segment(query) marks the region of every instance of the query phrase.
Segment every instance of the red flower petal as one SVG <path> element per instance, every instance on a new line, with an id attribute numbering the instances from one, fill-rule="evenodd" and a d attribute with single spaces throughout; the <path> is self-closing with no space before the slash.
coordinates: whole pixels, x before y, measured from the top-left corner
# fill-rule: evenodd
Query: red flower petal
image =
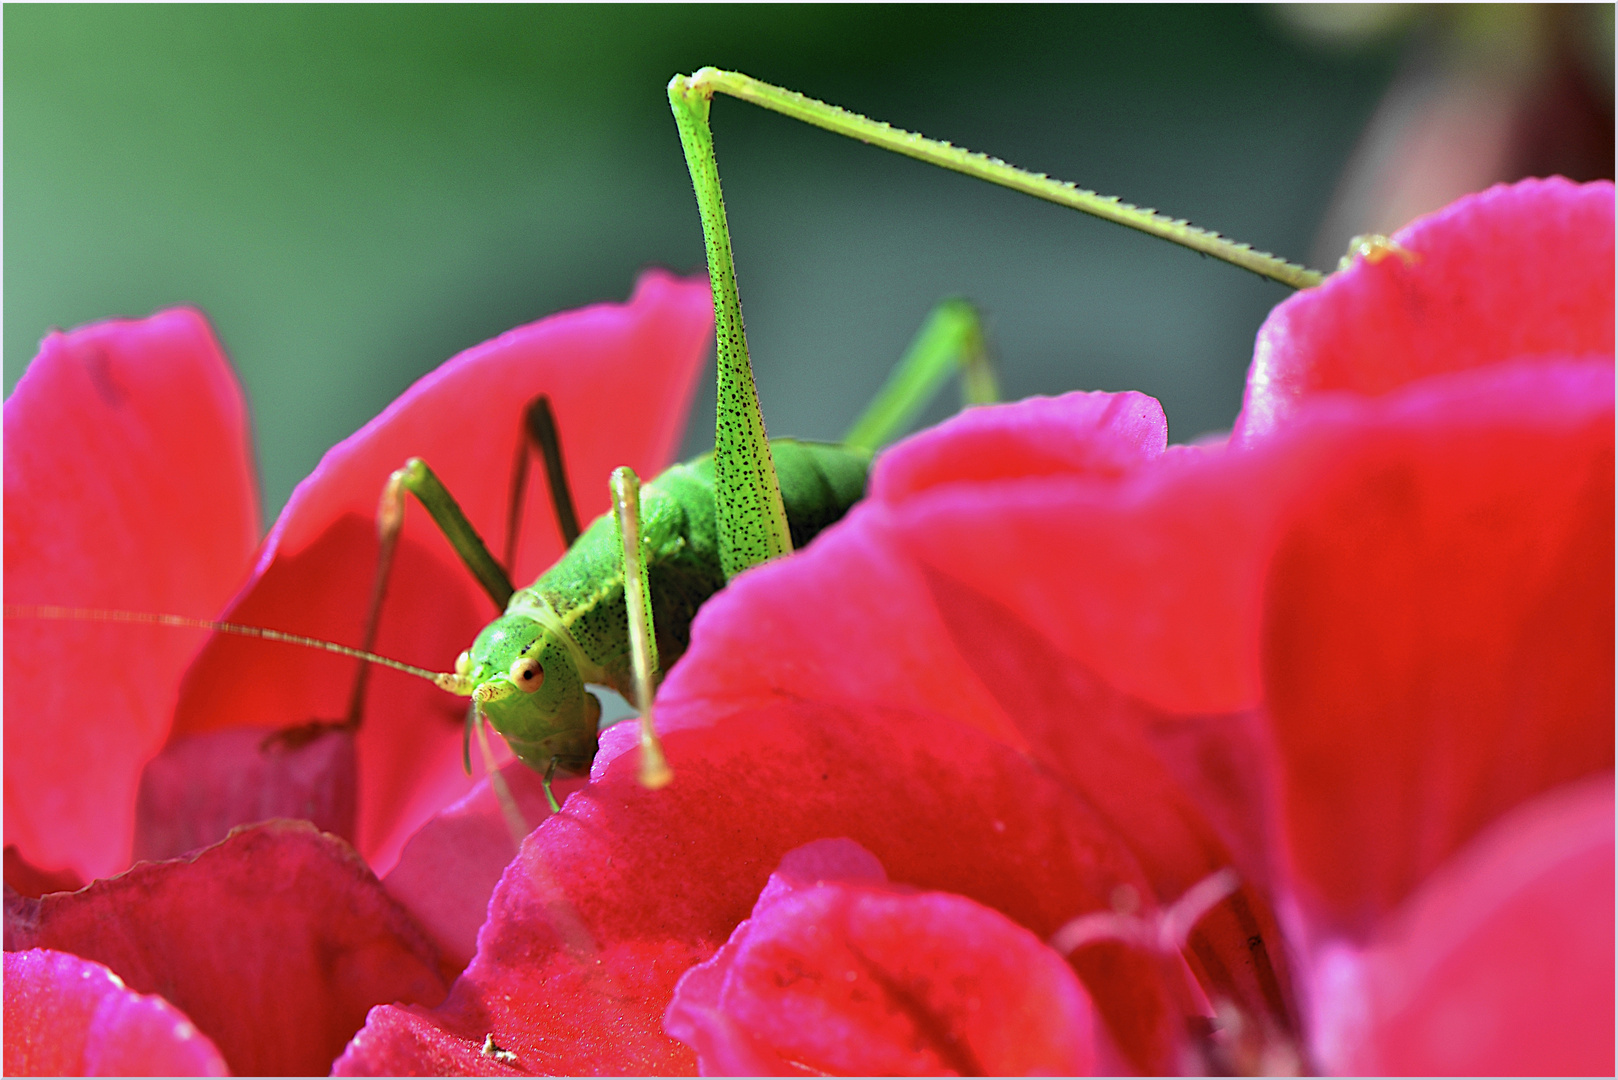
<path id="1" fill-rule="evenodd" d="M 212 616 L 238 585 L 258 536 L 257 498 L 241 392 L 205 319 L 195 311 L 179 309 L 132 321 L 111 321 L 48 336 L 4 407 L 6 602 L 15 605 L 61 605 Z M 85 879 L 121 870 L 129 862 L 138 771 L 163 742 L 179 678 L 200 644 L 198 634 L 153 626 L 7 619 L 5 638 L 5 836 L 29 862 L 46 869 L 70 867 Z"/>
<path id="2" fill-rule="evenodd" d="M 1233 442 L 1249 442 L 1280 427 L 1311 395 L 1338 389 L 1376 396 L 1425 376 L 1529 357 L 1612 356 L 1614 348 L 1614 189 L 1611 181 L 1579 185 L 1555 178 L 1497 187 L 1459 201 L 1400 230 L 1393 239 L 1415 257 L 1409 261 L 1395 254 L 1373 261 L 1367 258 L 1277 306 L 1260 330 L 1242 413 L 1236 424 Z"/>
<path id="3" fill-rule="evenodd" d="M 551 396 L 580 513 L 585 520 L 608 509 L 606 479 L 612 467 L 628 463 L 646 476 L 658 471 L 672 455 L 711 328 L 712 312 L 706 280 L 678 280 L 655 270 L 643 276 L 629 304 L 596 306 L 547 318 L 461 354 L 421 380 L 368 426 L 332 450 L 294 494 L 268 539 L 252 579 L 232 603 L 230 619 L 348 643 L 359 640 L 376 557 L 374 514 L 386 478 L 411 456 L 422 456 L 448 486 L 480 533 L 499 551 L 523 409 L 536 394 Z M 358 847 L 379 870 L 391 865 L 405 839 L 433 812 L 466 792 L 471 782 L 461 773 L 460 743 L 465 704 L 418 680 L 380 670 L 370 682 L 365 723 L 358 736 L 359 796 Z M 175 721 L 176 734 L 191 734 L 230 726 L 277 728 L 345 715 L 355 662 L 291 647 L 219 637 L 210 641 L 186 679 Z M 409 509 L 377 646 L 382 654 L 444 671 L 495 611 L 419 506 Z M 514 580 L 527 581 L 562 551 L 541 478 L 529 490 Z"/>
<path id="4" fill-rule="evenodd" d="M 265 729 L 239 728 L 174 739 L 143 771 L 137 806 L 136 860 L 158 861 L 177 857 L 221 841 L 237 824 L 280 818 L 307 820 L 321 830 L 346 838 L 353 835 L 356 813 L 355 735 L 349 730 L 326 728 L 303 736 L 308 741 Z"/>
<path id="5" fill-rule="evenodd" d="M 498 771 L 513 799 L 516 820 L 509 819 L 486 775 L 464 798 L 438 812 L 406 844 L 395 866 L 383 879 L 387 891 L 413 915 L 438 945 L 446 964 L 458 970 L 465 967 L 476 950 L 478 932 L 487 915 L 490 898 L 508 864 L 517 856 L 523 839 L 551 814 L 543 789 L 541 773 L 515 760 Z M 586 782 L 581 778 L 556 781 L 552 787 L 557 800 L 563 800 Z"/>
<path id="6" fill-rule="evenodd" d="M 665 1020 L 669 1032 L 697 1049 L 704 1075 L 736 1075 L 736 1069 L 715 1069 L 722 1062 L 749 1065 L 743 1075 L 797 1072 L 881 1075 L 1072 1075 L 1092 1072 L 1094 1013 L 1087 994 L 1066 962 L 1024 928 L 963 896 L 884 885 L 880 865 L 853 842 L 832 840 L 788 853 L 749 917 L 713 958 L 684 975 Z M 799 867 L 795 855 L 821 865 Z"/>
<path id="7" fill-rule="evenodd" d="M 1319 1063 L 1336 1072 L 1379 1074 L 1528 1075 L 1611 1075 L 1614 1067 L 1614 779 L 1609 775 L 1556 790 L 1509 813 L 1426 880 L 1400 911 L 1383 923 L 1363 950 L 1350 946 L 1322 951 L 1316 1044 Z"/>
<path id="8" fill-rule="evenodd" d="M 893 502 L 938 484 L 980 482 L 1050 474 L 1070 474 L 1114 478 L 1162 455 L 1167 443 L 1167 423 L 1158 401 L 1143 394 L 1094 392 L 1025 399 L 1015 409 L 973 408 L 898 444 L 883 455 L 882 464 L 872 478 L 868 496 Z"/>
<path id="9" fill-rule="evenodd" d="M 324 1072 L 373 1005 L 394 1000 L 435 1003 L 444 993 L 435 953 L 415 924 L 389 899 L 353 849 L 301 822 L 273 822 L 242 830 L 188 860 L 139 864 L 125 873 L 72 894 L 51 894 L 37 901 L 32 926 L 21 926 L 16 946 L 60 949 L 106 965 L 136 991 L 162 993 L 212 1039 L 238 1074 L 311 1074 Z"/>
<path id="10" fill-rule="evenodd" d="M 4 884 L 10 890 L 23 897 L 36 898 L 48 892 L 75 891 L 84 885 L 83 880 L 72 870 L 50 872 L 42 871 L 22 858 L 16 847 L 8 845 L 4 848 Z"/>
<path id="11" fill-rule="evenodd" d="M 143 815 L 141 850 L 175 856 L 165 838 L 191 835 L 215 843 L 233 825 L 264 819 L 256 812 L 231 820 L 239 804 L 231 795 L 266 770 L 259 754 L 230 754 L 240 740 L 219 741 L 221 728 L 241 726 L 262 734 L 312 722 L 344 720 L 357 662 L 299 647 L 222 635 L 210 639 L 182 681 L 172 737 L 153 767 L 171 775 L 185 769 L 194 753 L 181 740 L 206 740 L 219 767 L 234 762 L 233 774 L 213 781 L 227 801 L 209 807 L 196 799 L 162 798 L 149 805 L 183 812 L 178 822 Z M 350 792 L 331 791 L 321 802 L 355 801 L 354 836 L 346 836 L 380 865 L 383 854 L 357 843 L 368 829 L 395 850 L 416 824 L 463 793 L 472 781 L 463 772 L 461 749 L 466 703 L 424 681 L 389 671 L 373 671 L 367 690 L 364 725 L 353 737 L 357 771 L 351 778 L 332 773 L 333 782 L 350 785 Z M 261 564 L 224 617 L 239 623 L 284 630 L 348 644 L 359 644 L 376 550 L 375 525 L 350 512 L 340 519 L 304 552 Z M 488 599 L 470 595 L 465 571 L 445 564 L 407 533 L 394 558 L 394 582 L 376 647 L 381 654 L 445 671 L 492 613 Z M 432 523 L 417 519 L 416 525 L 431 531 Z M 423 603 L 437 589 L 436 605 Z"/>
<path id="12" fill-rule="evenodd" d="M 470 1042 L 448 1034 L 427 1017 L 398 1006 L 379 1006 L 370 1013 L 365 1024 L 333 1067 L 332 1075 L 415 1076 L 528 1075 L 520 1066 L 522 1060 L 493 1040 L 492 1034 Z M 577 1074 L 605 1074 L 608 1070 L 582 1065 Z M 546 1008 L 543 1003 L 534 1003 L 534 1008 Z"/>
<path id="13" fill-rule="evenodd" d="M 1257 705 L 1261 695 L 1256 646 L 1260 613 L 1257 599 L 1270 532 L 1287 496 L 1306 481 L 1312 458 L 1307 450 L 1291 457 L 1207 453 L 1166 455 L 1157 465 L 1115 482 L 1065 475 L 1004 482 L 989 490 L 944 487 L 910 501 L 870 526 L 874 534 L 890 522 L 907 563 L 920 564 L 899 577 L 920 577 L 927 594 L 938 587 L 963 588 L 1003 605 L 1061 654 L 1085 664 L 1104 683 L 1152 707 L 1182 713 L 1231 712 Z M 964 629 L 952 618 L 938 625 L 951 637 Z M 840 665 L 831 668 L 840 682 L 851 673 Z M 963 698 L 954 711 L 973 707 Z"/>
<path id="14" fill-rule="evenodd" d="M 1268 706 L 1281 754 L 1284 834 L 1300 903 L 1322 931 L 1364 932 L 1488 822 L 1518 803 L 1559 783 L 1614 768 L 1613 371 L 1608 363 L 1525 363 L 1425 380 L 1373 407 L 1343 401 L 1316 419 L 1322 428 L 1358 414 L 1332 463 L 1296 508 L 1270 575 L 1265 657 Z"/>
<path id="15" fill-rule="evenodd" d="M 135 993 L 105 966 L 46 948 L 4 954 L 5 1075 L 160 1076 L 228 1076 L 225 1062 L 212 1042 L 179 1011 L 159 996 Z"/>
<path id="16" fill-rule="evenodd" d="M 468 1057 L 487 1037 L 516 1055 L 516 1067 L 529 1072 L 689 1071 L 693 1056 L 663 1034 L 661 1021 L 679 975 L 714 952 L 749 911 L 770 871 L 788 850 L 823 836 L 849 836 L 876 854 L 901 881 L 964 895 L 998 910 L 1037 934 L 1050 934 L 1075 913 L 1106 908 L 1119 885 L 1150 898 L 1129 857 L 1082 803 L 1009 749 L 978 735 L 890 705 L 846 710 L 780 704 L 722 720 L 708 701 L 663 707 L 665 739 L 677 779 L 655 793 L 639 787 L 632 731 L 608 729 L 593 781 L 531 836 L 497 888 L 475 958 L 443 1007 L 427 1015 L 438 1035 L 398 1009 L 378 1009 L 335 1069 L 343 1075 L 421 1069 Z M 1074 964 L 1097 1000 L 1112 1001 L 1105 1018 L 1136 1067 L 1162 1070 L 1177 1060 L 1180 1030 L 1153 958 L 1104 942 L 1077 952 Z"/>

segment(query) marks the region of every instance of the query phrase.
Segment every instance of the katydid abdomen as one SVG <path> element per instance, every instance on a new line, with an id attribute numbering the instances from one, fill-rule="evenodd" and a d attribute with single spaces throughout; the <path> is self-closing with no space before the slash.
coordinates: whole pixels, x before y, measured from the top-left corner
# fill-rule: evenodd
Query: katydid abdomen
<path id="1" fill-rule="evenodd" d="M 471 687 L 479 708 L 520 759 L 534 768 L 584 771 L 595 754 L 600 705 L 584 684 L 606 685 L 634 701 L 622 540 L 610 513 L 595 520 L 552 568 L 528 587 L 514 592 L 504 615 L 489 624 L 457 662 L 457 674 Z M 658 654 L 665 669 L 686 650 L 692 620 L 700 606 L 726 585 L 720 561 L 712 454 L 674 466 L 641 488 L 641 544 L 648 567 Z M 795 548 L 843 516 L 863 494 L 871 456 L 867 450 L 782 439 L 770 443 Z"/>

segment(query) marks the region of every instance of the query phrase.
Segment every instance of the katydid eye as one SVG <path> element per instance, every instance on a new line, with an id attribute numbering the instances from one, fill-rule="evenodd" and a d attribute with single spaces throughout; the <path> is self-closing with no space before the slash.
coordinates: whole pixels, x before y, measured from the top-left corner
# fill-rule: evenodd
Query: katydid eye
<path id="1" fill-rule="evenodd" d="M 519 656 L 513 663 L 508 673 L 508 680 L 523 692 L 534 693 L 543 682 L 544 676 L 543 669 L 537 661 L 525 656 Z"/>
<path id="2" fill-rule="evenodd" d="M 471 655 L 469 651 L 462 651 L 456 659 L 454 669 L 456 674 L 462 676 L 469 675 L 473 667 L 473 663 Z"/>

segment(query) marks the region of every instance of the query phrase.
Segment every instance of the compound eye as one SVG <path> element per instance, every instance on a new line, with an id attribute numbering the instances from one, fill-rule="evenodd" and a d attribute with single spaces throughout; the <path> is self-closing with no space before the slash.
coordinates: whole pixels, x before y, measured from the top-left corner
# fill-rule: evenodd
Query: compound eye
<path id="1" fill-rule="evenodd" d="M 508 680 L 519 689 L 527 693 L 532 693 L 538 690 L 544 679 L 543 669 L 538 661 L 526 656 L 519 656 L 513 663 L 508 673 Z"/>
<path id="2" fill-rule="evenodd" d="M 471 674 L 473 666 L 473 662 L 469 651 L 463 651 L 457 657 L 455 663 L 454 670 L 457 675 L 464 676 Z"/>

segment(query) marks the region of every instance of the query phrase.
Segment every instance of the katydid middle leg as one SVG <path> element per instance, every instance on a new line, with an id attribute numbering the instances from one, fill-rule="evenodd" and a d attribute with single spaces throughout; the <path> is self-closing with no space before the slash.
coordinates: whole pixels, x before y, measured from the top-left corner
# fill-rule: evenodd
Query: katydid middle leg
<path id="1" fill-rule="evenodd" d="M 519 439 L 512 474 L 507 520 L 504 566 L 511 572 L 514 568 L 522 510 L 527 484 L 531 452 L 538 451 L 545 469 L 548 490 L 564 547 L 571 547 L 580 534 L 580 525 L 566 472 L 560 432 L 548 396 L 541 393 L 525 409 L 523 425 L 524 438 Z"/>

